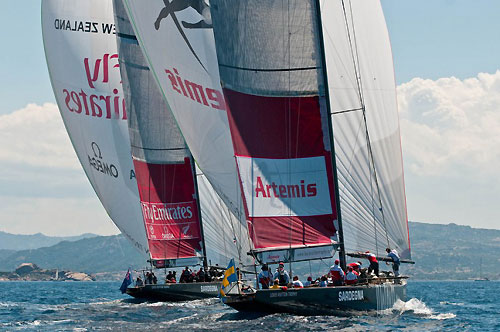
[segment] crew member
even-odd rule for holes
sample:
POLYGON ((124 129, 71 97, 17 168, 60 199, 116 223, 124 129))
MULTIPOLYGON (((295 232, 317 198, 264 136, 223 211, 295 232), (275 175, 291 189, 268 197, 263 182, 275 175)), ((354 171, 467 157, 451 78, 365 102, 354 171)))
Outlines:
POLYGON ((165 278, 165 283, 171 283, 171 280, 173 276, 172 271, 169 271, 165 278))
POLYGON ((392 267, 395 278, 399 276, 399 274, 400 258, 396 250, 394 249, 386 248, 387 256, 392 259, 392 267))
POLYGON ((345 275, 343 270, 342 269, 339 265, 340 261, 336 259, 333 266, 330 268, 329 275, 332 279, 332 281, 335 286, 339 286, 343 284, 345 275))
POLYGON ((262 289, 269 289, 270 286, 272 281, 274 278, 266 263, 261 267, 262 271, 259 274, 258 278, 259 282, 261 285, 262 289))
POLYGON ((346 275, 346 283, 347 285, 351 285, 357 283, 358 279, 358 275, 354 273, 354 271, 352 267, 350 265, 348 268, 348 271, 346 275))
POLYGON ((187 266, 182 272, 180 278, 180 283, 186 283, 191 282, 191 274, 192 274, 189 268, 187 266))
POLYGON ((368 274, 370 274, 373 270, 378 278, 379 272, 379 264, 377 259, 375 255, 369 251, 366 251, 364 255, 369 260, 370 264, 368 270, 368 274))
POLYGON ((304 284, 305 287, 312 286, 314 283, 311 276, 310 275, 307 279, 307 280, 304 284))
POLYGON ((322 276, 320 280, 321 280, 319 284, 319 287, 326 287, 328 286, 328 282, 327 277, 325 274, 324 276, 322 276))
POLYGON ((278 270, 274 276, 274 278, 279 280, 279 286, 287 286, 290 282, 290 278, 288 273, 284 268, 284 263, 280 262, 279 265, 278 270))
POLYGON ((293 282, 292 283, 294 288, 302 288, 304 287, 303 283, 299 280, 298 276, 294 276, 293 278, 293 282))
POLYGON ((199 271, 197 273, 196 278, 197 282, 205 282, 205 272, 203 268, 204 267, 200 267, 199 271))
POLYGON ((359 260, 358 262, 354 262, 347 265, 348 267, 352 267, 354 273, 358 275, 359 277, 360 271, 362 264, 359 260))

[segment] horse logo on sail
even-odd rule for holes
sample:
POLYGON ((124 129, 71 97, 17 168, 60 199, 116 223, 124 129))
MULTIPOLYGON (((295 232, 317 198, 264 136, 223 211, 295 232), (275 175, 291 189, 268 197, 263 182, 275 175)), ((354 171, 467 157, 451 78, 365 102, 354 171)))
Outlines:
POLYGON ((179 32, 190 50, 205 71, 207 71, 205 67, 194 50, 192 46, 184 32, 183 27, 187 29, 197 29, 212 28, 210 13, 210 7, 202 0, 163 0, 165 7, 160 12, 154 24, 156 30, 159 30, 161 21, 169 16, 171 17, 179 32), (182 21, 182 28, 175 13, 188 8, 190 7, 197 11, 202 17, 200 21, 193 23, 182 21))

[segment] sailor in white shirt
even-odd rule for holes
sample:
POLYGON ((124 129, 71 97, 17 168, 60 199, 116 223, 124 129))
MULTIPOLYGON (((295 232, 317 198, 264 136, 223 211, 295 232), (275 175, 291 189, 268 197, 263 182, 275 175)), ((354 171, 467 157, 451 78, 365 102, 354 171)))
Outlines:
POLYGON ((302 282, 299 280, 298 276, 294 276, 293 278, 293 282, 292 283, 294 288, 302 288, 304 287, 302 282))

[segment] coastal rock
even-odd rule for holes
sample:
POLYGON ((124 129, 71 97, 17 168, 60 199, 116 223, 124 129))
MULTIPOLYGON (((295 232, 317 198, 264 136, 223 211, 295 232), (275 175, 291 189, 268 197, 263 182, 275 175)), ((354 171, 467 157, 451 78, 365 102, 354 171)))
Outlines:
POLYGON ((91 275, 82 272, 64 271, 53 269, 42 269, 33 263, 23 263, 18 266, 14 272, 0 272, 0 281, 4 281, 8 280, 13 281, 57 281, 95 281, 95 278, 91 275))
POLYGON ((21 276, 26 275, 34 271, 40 270, 40 269, 36 264, 32 263, 22 263, 16 268, 14 272, 19 275, 21 276))
POLYGON ((64 275, 64 279, 62 280, 75 281, 94 281, 95 279, 91 276, 85 273, 79 272, 66 272, 64 275))

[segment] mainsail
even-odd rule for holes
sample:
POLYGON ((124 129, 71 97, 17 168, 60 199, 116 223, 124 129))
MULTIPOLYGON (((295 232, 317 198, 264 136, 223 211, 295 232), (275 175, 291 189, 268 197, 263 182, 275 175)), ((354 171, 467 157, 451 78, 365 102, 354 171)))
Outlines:
POLYGON ((344 226, 343 243, 348 250, 371 250, 378 253, 387 246, 398 249, 404 259, 410 256, 399 130, 392 62, 387 32, 379 1, 334 1, 300 0, 278 1, 252 0, 247 1, 211 0, 211 9, 221 80, 223 84, 240 179, 244 195, 245 211, 250 222, 251 239, 254 247, 266 250, 281 246, 307 247, 335 241, 335 230, 344 226), (334 223, 338 216, 340 223, 334 223))
POLYGON ((241 230, 241 224, 228 209, 199 169, 195 170, 193 158, 157 84, 142 52, 125 10, 121 1, 114 0, 114 7, 120 58, 120 65, 129 120, 130 140, 149 244, 152 260, 158 266, 175 266, 186 265, 186 259, 195 258, 190 263, 197 264, 196 259, 205 259, 204 266, 208 261, 225 265, 233 257, 237 255, 246 260, 245 256, 248 245, 246 229, 241 230))
POLYGON ((311 247, 337 244, 336 225, 337 217, 331 141, 324 87, 317 25, 316 8, 312 1, 237 1, 211 1, 213 21, 221 79, 224 88, 232 137, 252 243, 256 250, 311 247))
POLYGON ((113 19, 112 5, 110 1, 43 0, 42 5, 42 28, 46 57, 52 84, 61 115, 77 155, 88 178, 96 193, 111 219, 142 254, 148 258, 149 254, 144 225, 137 222, 142 216, 134 170, 130 150, 127 116, 122 91, 113 19))
POLYGON ((368 250, 381 255, 385 255, 385 247, 396 248, 403 259, 410 259, 410 248, 406 206, 399 122, 392 55, 388 33, 382 9, 379 1, 351 0, 347 1, 320 1, 327 73, 333 126, 340 197, 345 245, 347 250, 368 250))

